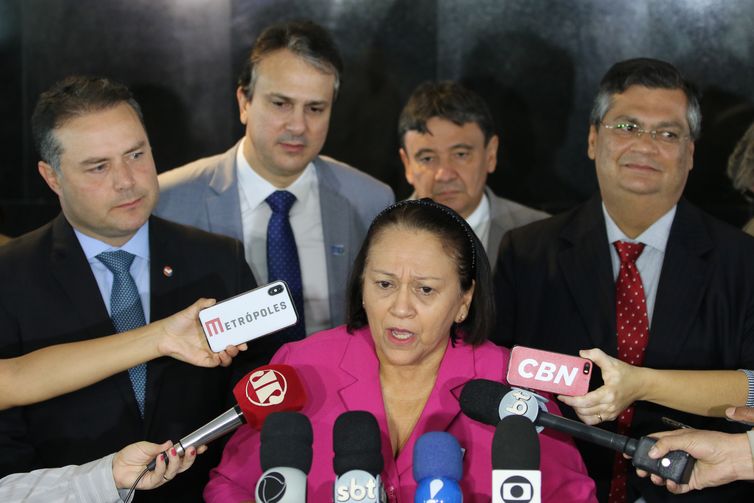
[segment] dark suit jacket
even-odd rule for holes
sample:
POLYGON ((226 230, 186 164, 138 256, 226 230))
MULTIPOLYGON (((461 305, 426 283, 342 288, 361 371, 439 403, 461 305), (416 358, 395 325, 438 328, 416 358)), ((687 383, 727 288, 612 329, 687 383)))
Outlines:
MULTIPOLYGON (((495 342, 508 346, 518 344, 574 355, 581 349, 598 347, 615 357, 617 352, 615 321, 615 288, 605 225, 599 196, 566 213, 513 230, 503 238, 495 278, 498 319, 495 342)), ((727 369, 754 368, 754 240, 737 229, 715 220, 683 200, 679 202, 671 229, 660 278, 644 366, 663 369, 727 369)), ((714 420, 682 413, 645 402, 637 402, 632 428, 634 437, 668 429, 660 420, 663 414, 699 428, 734 431, 736 427, 724 420, 714 420)), ((580 443, 580 448, 592 476, 596 479, 601 495, 605 495, 612 467, 612 455, 609 451, 580 443)), ((737 483, 722 488, 693 493, 677 499, 692 501, 751 501, 754 489, 750 484, 737 483)), ((630 485, 639 489, 648 502, 671 499, 671 494, 632 474, 630 485)), ((601 384, 601 375, 592 376, 592 390, 601 384)), ((573 411, 563 405, 564 413, 573 415, 573 411)), ((605 426, 614 430, 614 422, 605 426)))
MULTIPOLYGON (((145 417, 140 418, 127 373, 123 372, 89 387, 42 403, 0 413, 0 477, 10 473, 91 461, 138 440, 162 442, 168 439, 176 441, 229 408, 229 391, 244 368, 243 357, 229 368, 202 369, 167 358, 149 361, 145 417)), ((87 260, 70 225, 61 214, 51 222, 3 247, 0 253, 0 357, 15 356, 54 344, 95 338, 115 332, 87 260)), ((239 242, 152 217, 150 221, 150 260, 151 320, 158 320, 188 306, 201 296, 223 299, 253 288, 255 284, 239 242), (163 274, 164 266, 172 266, 172 277, 163 274)), ((136 501, 199 501, 210 468, 218 463, 221 446, 210 446, 209 452, 199 457, 190 472, 158 490, 140 493, 136 501)))

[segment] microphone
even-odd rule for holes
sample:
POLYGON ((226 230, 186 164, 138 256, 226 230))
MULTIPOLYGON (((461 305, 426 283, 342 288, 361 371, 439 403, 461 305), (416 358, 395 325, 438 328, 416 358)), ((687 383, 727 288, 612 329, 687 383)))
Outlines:
POLYGON ((349 411, 343 413, 336 419, 333 430, 334 469, 336 476, 334 487, 334 502, 339 503, 386 503, 386 497, 380 474, 383 469, 384 463, 381 452, 381 433, 376 419, 371 413, 364 411, 349 411))
MULTIPOLYGON (((266 417, 273 412, 301 410, 306 401, 306 392, 297 373, 293 367, 283 364, 272 364, 262 366, 250 372, 235 385, 233 393, 238 404, 200 428, 186 436, 174 445, 178 455, 182 457, 189 448, 204 445, 234 430, 245 422, 255 429, 259 430, 266 417)), ((154 459, 147 467, 151 472, 157 464, 154 459)))
POLYGON ((310 421, 305 415, 295 412, 276 412, 269 415, 262 428, 260 438, 260 456, 261 466, 264 471, 256 485, 255 494, 257 503, 301 503, 306 501, 306 477, 311 467, 313 454, 312 450, 313 434, 310 421))
POLYGON ((500 420, 510 415, 523 415, 537 426, 550 428, 569 434, 574 437, 632 456, 632 464, 636 467, 678 483, 688 483, 696 459, 683 451, 671 451, 665 457, 656 460, 649 457, 647 453, 656 440, 650 437, 642 437, 638 440, 555 415, 542 410, 545 406, 537 399, 538 395, 522 389, 510 388, 501 383, 483 379, 476 379, 466 383, 461 393, 460 400, 462 411, 470 418, 489 425, 497 425, 500 420))
POLYGON ((413 452, 413 475, 418 485, 415 494, 414 503, 462 503, 463 497, 459 483, 462 476, 462 461, 463 455, 460 446, 454 436, 446 432, 429 432, 422 435, 416 442, 413 452))
POLYGON ((539 439, 534 424, 525 417, 514 415, 503 418, 497 425, 492 444, 492 503, 504 503, 516 501, 524 501, 532 503, 541 503, 541 491, 540 452, 539 439))

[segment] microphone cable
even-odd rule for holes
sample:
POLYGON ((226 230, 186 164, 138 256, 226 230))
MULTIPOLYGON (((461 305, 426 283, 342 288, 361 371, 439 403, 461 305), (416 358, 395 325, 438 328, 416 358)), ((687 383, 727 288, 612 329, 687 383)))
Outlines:
POLYGON ((149 467, 145 467, 143 471, 141 473, 137 478, 131 487, 125 499, 125 501, 129 501, 131 497, 136 489, 136 487, 141 480, 146 474, 149 470, 149 467))

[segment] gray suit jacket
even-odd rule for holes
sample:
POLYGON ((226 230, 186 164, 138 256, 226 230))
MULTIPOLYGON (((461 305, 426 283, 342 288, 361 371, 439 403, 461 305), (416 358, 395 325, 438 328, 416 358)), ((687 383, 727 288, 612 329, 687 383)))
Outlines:
POLYGON ((529 223, 549 217, 549 214, 497 196, 489 187, 485 187, 485 192, 490 202, 490 212, 491 220, 488 241, 485 246, 493 271, 497 263, 497 257, 502 239, 506 232, 529 223))
MULTIPOLYGON (((345 321, 345 288, 351 268, 369 226, 376 214, 394 201, 394 194, 387 185, 345 164, 326 157, 318 157, 313 160, 318 179, 328 278, 329 303, 332 325, 339 325, 345 321)), ((243 236, 237 175, 235 161, 240 142, 223 154, 201 159, 181 167, 163 173, 159 176, 160 190, 160 201, 154 213, 164 218, 243 241, 243 236)))

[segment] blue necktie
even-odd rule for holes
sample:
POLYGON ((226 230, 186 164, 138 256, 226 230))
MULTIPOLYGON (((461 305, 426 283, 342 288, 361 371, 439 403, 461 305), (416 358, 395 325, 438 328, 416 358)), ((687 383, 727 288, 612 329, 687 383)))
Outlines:
POLYGON ((297 199, 291 192, 279 190, 271 194, 266 200, 272 211, 267 230, 267 251, 268 281, 281 280, 286 281, 295 304, 298 315, 298 323, 292 327, 280 332, 279 337, 284 340, 300 340, 306 336, 304 317, 303 289, 299 259, 295 239, 288 216, 290 209, 297 199))
MULTIPOLYGON (((111 252, 102 252, 95 257, 101 262, 113 273, 114 279, 112 287, 110 302, 111 310, 111 318, 117 332, 123 332, 146 325, 143 308, 137 287, 130 273, 130 267, 135 257, 134 255, 122 250, 111 252)), ((146 364, 140 364, 128 370, 128 371, 141 416, 144 417, 144 407, 147 371, 146 364)))

